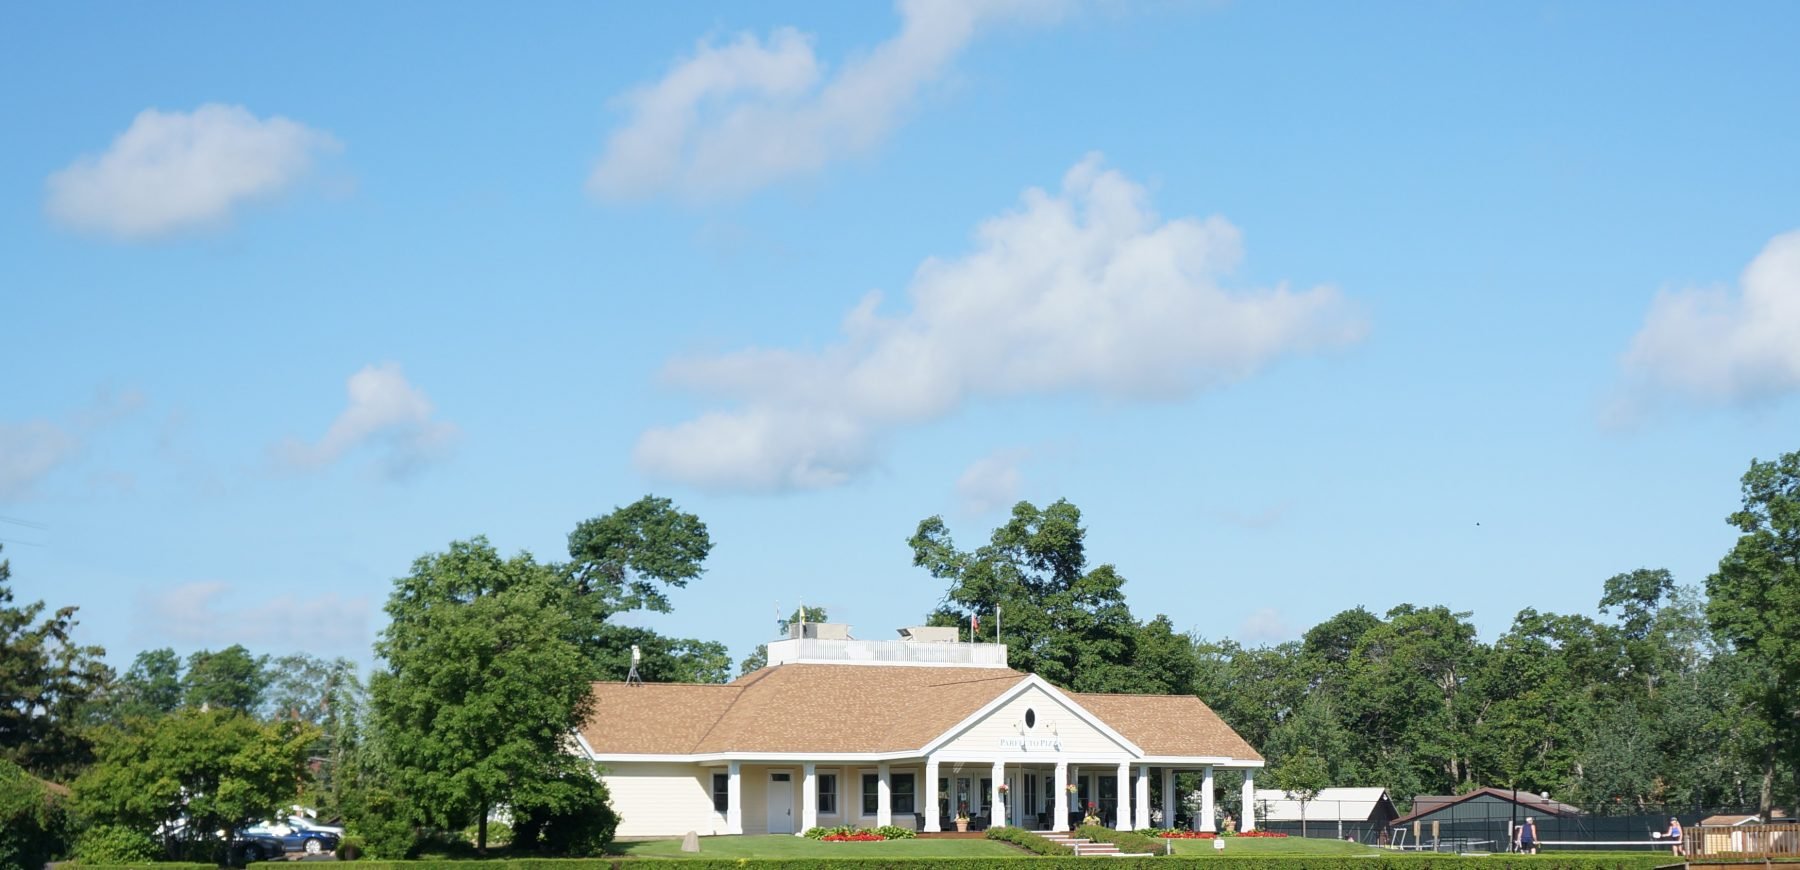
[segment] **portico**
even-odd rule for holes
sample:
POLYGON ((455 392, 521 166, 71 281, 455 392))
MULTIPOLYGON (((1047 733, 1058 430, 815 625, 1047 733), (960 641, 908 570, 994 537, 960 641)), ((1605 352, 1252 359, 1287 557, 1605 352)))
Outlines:
MULTIPOLYGON (((1208 797, 1215 769, 1260 769, 1262 758, 1196 697, 1067 693, 1038 677, 1006 668, 1004 647, 988 644, 794 640, 770 644, 770 667, 723 686, 595 684, 595 715, 577 738, 582 753, 603 764, 623 836, 679 834, 801 833, 814 826, 896 826, 928 831, 954 830, 960 815, 975 829, 1002 823, 1039 831, 1067 831, 1090 812, 1104 824, 1122 829, 1151 827, 1152 780, 1159 780, 1165 826, 1181 816, 1173 779, 1178 772, 1202 771, 1208 797)), ((1212 828, 1211 806, 1201 813, 1201 829, 1212 828)))

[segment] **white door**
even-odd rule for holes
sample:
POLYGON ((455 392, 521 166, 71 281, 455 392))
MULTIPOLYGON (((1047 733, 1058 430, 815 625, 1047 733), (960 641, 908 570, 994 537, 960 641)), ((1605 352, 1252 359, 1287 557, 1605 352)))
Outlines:
POLYGON ((795 834, 793 775, 791 771, 770 771, 766 794, 766 800, 768 815, 767 831, 771 834, 795 834))

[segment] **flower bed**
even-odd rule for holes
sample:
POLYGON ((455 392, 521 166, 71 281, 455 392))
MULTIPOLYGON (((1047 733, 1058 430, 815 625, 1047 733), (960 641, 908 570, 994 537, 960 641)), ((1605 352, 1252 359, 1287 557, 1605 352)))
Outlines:
POLYGON ((1207 832, 1177 829, 1152 829, 1139 832, 1149 836, 1165 839, 1191 839, 1204 840, 1239 837, 1252 838, 1285 838, 1289 836, 1285 833, 1259 830, 1244 833, 1222 832, 1207 832))
POLYGON ((806 831, 804 837, 825 842, 870 842, 897 839, 910 839, 916 837, 916 833, 912 830, 890 825, 876 828, 858 828, 853 826, 815 827, 806 831))

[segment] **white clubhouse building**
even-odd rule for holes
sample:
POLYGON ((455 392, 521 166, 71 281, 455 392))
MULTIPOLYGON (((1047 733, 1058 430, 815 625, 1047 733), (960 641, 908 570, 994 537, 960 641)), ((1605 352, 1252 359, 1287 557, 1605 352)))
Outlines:
MULTIPOLYGON (((1202 830, 1213 829, 1212 778, 1216 768, 1243 769, 1245 807, 1254 805, 1254 772, 1264 761, 1247 743, 1196 697, 1068 693, 1008 666, 1005 645, 956 642, 955 628, 911 628, 895 641, 854 640, 844 625, 808 624, 768 646, 768 666, 725 685, 595 683, 594 713, 577 737, 580 751, 601 764, 623 836, 800 833, 813 826, 892 824, 932 832, 952 829, 959 813, 980 825, 1008 824, 1041 831, 1066 831, 1091 803, 1105 822, 1123 829, 1151 827, 1150 777, 1160 776, 1165 825, 1177 817, 1175 772, 1204 772, 1202 830)), ((1247 811, 1240 828, 1250 831, 1255 822, 1247 811)))

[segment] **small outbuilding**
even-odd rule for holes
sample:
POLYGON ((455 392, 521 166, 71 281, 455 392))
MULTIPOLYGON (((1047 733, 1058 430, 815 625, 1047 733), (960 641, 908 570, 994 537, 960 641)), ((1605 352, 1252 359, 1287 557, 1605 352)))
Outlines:
POLYGON ((1373 843, 1394 819, 1399 815, 1385 788, 1377 787, 1336 787, 1323 789, 1311 800, 1304 802, 1290 798, 1288 794, 1278 789, 1257 789, 1257 810, 1263 829, 1297 835, 1304 831, 1313 836, 1355 837, 1358 841, 1373 843))

